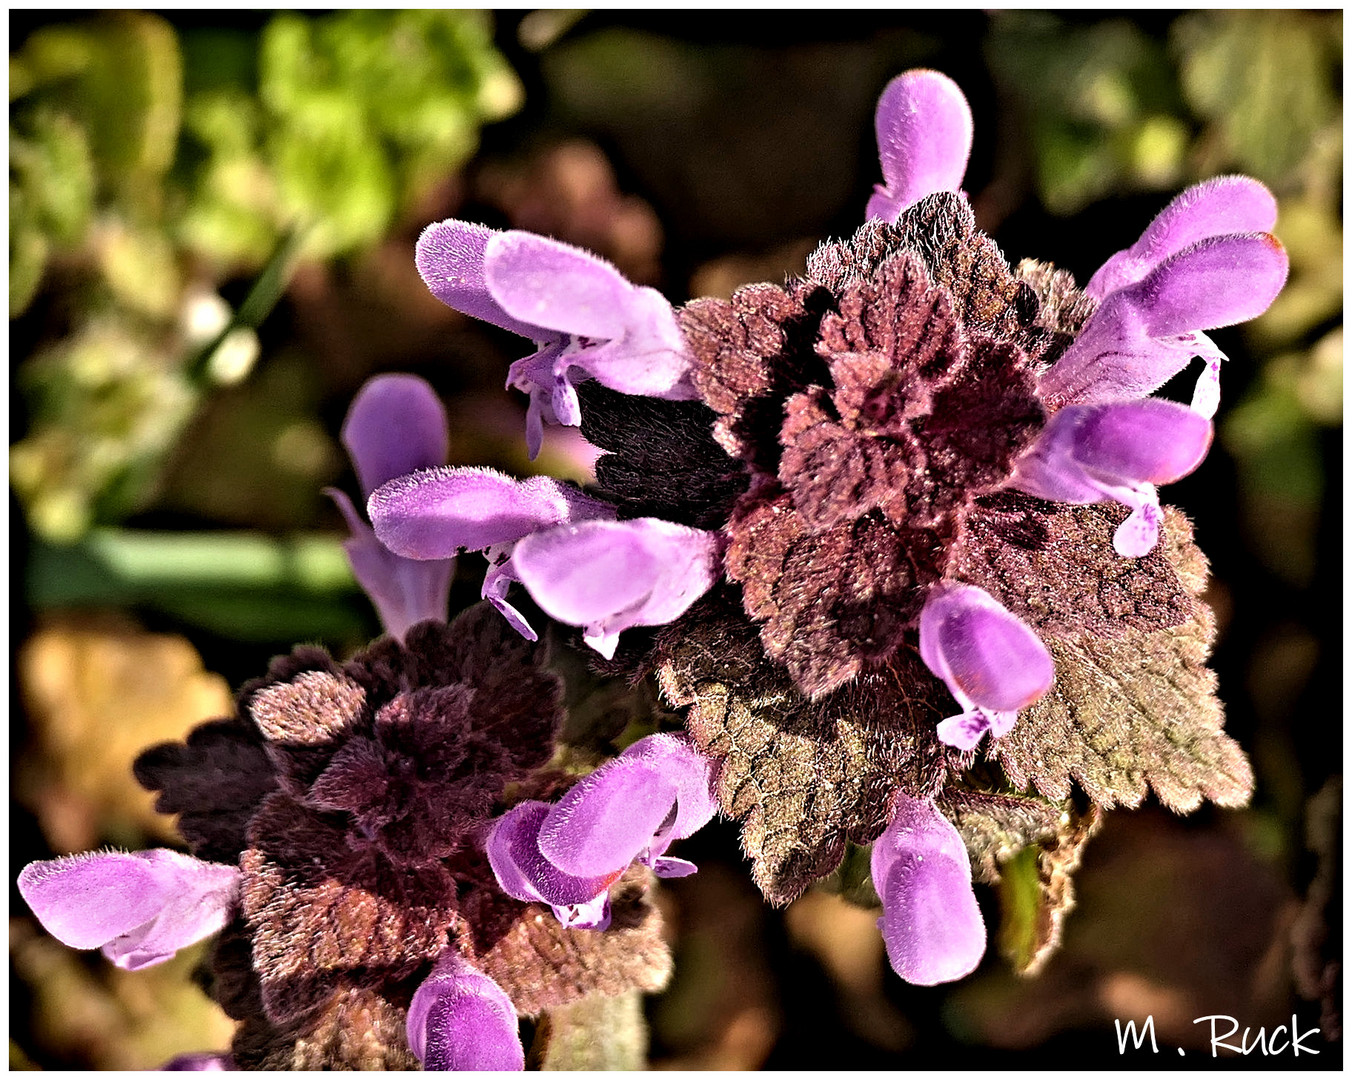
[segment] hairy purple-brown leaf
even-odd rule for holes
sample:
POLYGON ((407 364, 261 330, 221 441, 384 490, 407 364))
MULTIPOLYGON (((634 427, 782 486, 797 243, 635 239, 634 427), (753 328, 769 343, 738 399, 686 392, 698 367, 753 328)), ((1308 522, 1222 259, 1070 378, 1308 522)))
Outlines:
POLYGON ((635 865, 611 890, 611 925, 604 931, 565 928, 545 905, 515 901, 495 889, 475 889, 466 896, 460 912, 458 944, 467 957, 505 990, 518 1011, 528 1016, 593 995, 614 996, 633 990, 655 991, 664 988, 672 971, 671 955, 662 935, 660 915, 647 896, 652 874, 645 868, 635 865))
MULTIPOLYGON (((1241 748, 1223 732, 1223 710, 1215 694, 1216 676, 1205 666, 1214 634, 1214 615, 1198 600, 1194 614, 1180 625, 1158 630, 1130 630, 1115 639, 1084 633, 1068 637, 1043 636, 1056 664, 1056 683, 1046 695, 1023 711, 1011 733, 987 744, 986 758, 997 760, 1016 788, 1031 784, 1052 800, 1067 797, 1074 781, 1100 806, 1138 806, 1151 789, 1169 809, 1187 813, 1207 798, 1223 806, 1243 806, 1252 794, 1253 771, 1241 748)), ((1200 559, 1185 518, 1171 510, 1166 515, 1164 548, 1190 594, 1200 591, 1200 559)))
POLYGON ((259 975, 265 1012, 274 1023, 284 1023, 324 1003, 345 980, 376 986, 405 978, 441 952, 455 915, 456 889, 450 874, 438 863, 411 868, 392 863, 374 844, 353 844, 343 815, 318 815, 279 793, 270 797, 249 825, 250 847, 243 856, 242 907, 253 936, 253 964, 259 975))
POLYGON ((179 814, 178 829, 197 858, 234 865, 246 845, 245 835, 248 822, 265 797, 277 788, 277 779, 257 731, 237 718, 210 721, 192 729, 184 743, 162 743, 140 753, 133 766, 136 779, 146 789, 159 792, 154 806, 160 813, 179 814))
POLYGON ((724 560, 729 578, 742 583, 745 611, 761 624, 760 637, 767 653, 786 666, 798 688, 811 697, 831 692, 856 677, 866 664, 882 661, 895 653, 919 615, 926 587, 942 578, 948 551, 941 537, 927 530, 900 530, 878 512, 814 535, 806 526, 789 496, 768 486, 761 489, 757 500, 746 499, 729 525, 731 541, 724 560))
POLYGON ((898 787, 920 797, 934 795, 945 775, 945 751, 933 733, 945 692, 910 650, 897 653, 886 667, 868 672, 846 688, 811 702, 798 692, 783 670, 765 657, 751 627, 724 592, 707 599, 658 643, 662 692, 675 705, 690 705, 686 724, 699 749, 719 763, 718 799, 724 813, 742 821, 743 848, 753 864, 753 878, 771 903, 786 904, 841 863, 847 841, 869 843, 886 828, 891 797, 898 787))
POLYGON ((1050 503, 1012 491, 981 499, 968 518, 951 570, 957 579, 984 589, 1046 638, 1084 634, 1118 639, 1130 629, 1143 631, 1160 630, 1183 623, 1196 611, 1197 603, 1184 588, 1163 544, 1142 558, 1126 559, 1115 554, 1112 535, 1129 511, 1117 503, 1072 506, 1050 503))

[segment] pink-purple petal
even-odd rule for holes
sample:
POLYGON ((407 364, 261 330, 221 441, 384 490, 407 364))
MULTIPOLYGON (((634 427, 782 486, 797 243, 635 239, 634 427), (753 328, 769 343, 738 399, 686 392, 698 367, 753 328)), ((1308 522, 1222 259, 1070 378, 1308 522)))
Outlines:
POLYGON ((971 870, 966 850, 955 827, 927 800, 915 799, 898 794, 895 818, 875 843, 871 859, 873 881, 883 904, 883 916, 879 921, 889 959, 897 974, 912 984, 930 986, 959 979, 976 969, 985 950, 986 932, 971 884, 971 870))
POLYGON ((678 793, 676 785, 654 766, 639 760, 618 758, 579 781, 550 809, 541 826, 538 839, 539 852, 561 871, 576 877, 602 877, 621 871, 649 849, 662 826, 675 815, 678 793))
POLYGON ((1041 697, 1053 684, 1055 673, 1051 657, 1033 630, 978 587, 943 582, 931 590, 920 617, 919 640, 920 654, 930 670, 943 679, 961 705, 976 705, 990 712, 1017 711, 1041 697))
POLYGON ((632 744, 620 755, 620 759, 640 761, 657 769, 676 786, 677 794, 677 815, 669 831, 672 840, 691 836, 709 822, 718 810, 714 765, 711 759, 700 753, 686 734, 659 733, 641 739, 632 744))
POLYGON ((239 872, 235 867, 209 863, 163 848, 135 853, 97 852, 29 864, 18 877, 19 892, 47 931, 63 943, 78 949, 100 948, 117 966, 133 971, 168 959, 178 950, 218 932, 231 918, 238 894, 239 872))
POLYGON ((975 971, 986 949, 986 927, 972 887, 972 869, 959 832, 929 801, 898 794, 895 818, 873 845, 872 863, 873 885, 883 903, 883 918, 878 921, 893 969, 904 981, 927 987, 956 980, 975 971))
POLYGON ((959 191, 973 139, 972 115, 965 97, 957 84, 941 73, 928 70, 912 70, 893 79, 882 92, 874 119, 884 184, 877 186, 867 208, 866 217, 894 221, 906 207, 938 191, 959 191))
POLYGON ((415 259, 419 273, 430 290, 439 300, 458 311, 533 340, 544 340, 552 333, 537 325, 510 316, 492 296, 485 281, 484 258, 488 243, 498 232, 481 225, 455 220, 448 220, 431 225, 424 230, 416 244, 415 259))
POLYGON ((519 578, 543 610, 558 621, 586 628, 592 635, 611 637, 632 626, 662 625, 680 616, 716 579, 718 542, 715 534, 651 518, 618 521, 591 520, 534 533, 516 546, 513 558, 519 578))
POLYGON ((1172 482, 1192 472, 1205 457, 1211 442, 1213 427, 1209 419, 1186 407, 1160 398, 1067 407, 1054 414, 1036 442, 1016 464, 1012 485, 1040 497, 1074 503, 1091 503, 1118 496, 1113 488, 1172 482))
POLYGON ((380 543, 371 527, 362 520, 344 492, 330 488, 324 490, 334 501, 348 525, 350 536, 343 546, 355 579, 374 605, 386 632, 400 639, 413 624, 429 619, 446 620, 450 587, 454 571, 454 560, 413 560, 396 555, 380 543))
POLYGON ((1277 203, 1270 191, 1259 182, 1243 176, 1223 176, 1204 181, 1180 193, 1151 223, 1132 247, 1116 253, 1093 275, 1085 289, 1087 296, 1099 299, 1142 278, 1167 258, 1202 240, 1239 233, 1266 233, 1271 231, 1277 219, 1277 203))
POLYGON ((341 439, 351 458, 364 496, 387 481, 417 470, 444 465, 448 451, 448 428, 445 410, 434 389, 424 380, 410 374, 379 375, 365 383, 352 402, 341 432, 341 439))
POLYGON ((634 288, 611 264, 587 251, 548 238, 521 231, 509 231, 491 236, 484 251, 484 281, 494 301, 513 319, 564 334, 603 340, 623 337, 626 325, 625 311, 634 288))
POLYGON ((626 867, 620 867, 608 874, 585 878, 567 874, 552 864, 539 850, 538 839, 541 827, 552 806, 548 803, 533 800, 521 803, 496 820, 487 837, 485 848, 492 868, 500 886, 507 895, 525 901, 542 901, 558 909, 588 904, 605 897, 609 887, 626 867))
POLYGON ((219 1053, 202 1052, 180 1055, 172 1059, 157 1071, 236 1071, 236 1066, 232 1056, 228 1053, 219 1053))
POLYGON ((1038 381, 1042 398, 1062 404, 1085 404, 1146 396, 1183 369, 1194 356, 1216 357, 1214 346, 1196 331, 1235 324, 1255 317, 1267 309, 1285 282, 1289 262, 1279 242, 1268 234, 1220 236, 1192 245, 1168 258, 1138 282, 1109 294, 1064 354, 1038 381))
POLYGON ((512 542, 532 532, 571 520, 613 514, 613 507, 584 495, 575 488, 543 476, 519 482, 487 468, 440 468, 425 470, 385 483, 370 496, 368 510, 377 538, 398 555, 418 559, 445 559, 462 550, 481 550, 493 545, 512 542))
POLYGON ((1131 289, 1137 296, 1139 309, 1145 313, 1145 329, 1151 336, 1160 337, 1234 325, 1254 318, 1266 311, 1283 287, 1288 273, 1288 258, 1280 242, 1268 233, 1215 237, 1198 242, 1169 257, 1131 289))
POLYGON ((452 950, 443 955, 425 981, 415 990, 407 1015, 408 1045, 426 1070, 453 1071, 523 1071, 524 1053, 519 1037, 516 1011, 503 989, 452 950))

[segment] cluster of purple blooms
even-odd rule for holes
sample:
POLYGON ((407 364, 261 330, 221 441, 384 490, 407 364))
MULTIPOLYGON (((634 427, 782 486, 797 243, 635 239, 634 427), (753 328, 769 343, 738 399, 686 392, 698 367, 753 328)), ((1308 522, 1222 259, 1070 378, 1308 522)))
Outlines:
MULTIPOLYGON (((670 625, 723 578, 722 533, 650 517, 621 518, 612 503, 546 477, 517 481, 487 469, 447 468, 446 415, 428 385, 410 376, 383 376, 370 382, 355 399, 342 433, 366 501, 369 524, 340 491, 332 493, 350 528, 347 550, 353 571, 395 638, 425 619, 445 620, 454 557, 481 551, 489 563, 481 593, 520 635, 534 642, 537 633, 510 600, 517 583, 549 618, 580 629, 585 644, 609 660, 627 629, 670 625)), ((1016 460, 1008 486, 1043 499, 1077 505, 1113 501, 1131 509, 1112 540, 1121 558, 1142 558, 1160 541, 1159 486, 1191 473, 1209 450, 1223 356, 1203 331, 1248 320, 1266 309, 1285 282, 1287 258, 1271 234, 1277 206, 1265 187, 1244 177, 1225 177, 1193 187, 1168 204, 1135 245, 1110 257, 1084 289, 1096 306, 1070 344, 1036 379, 1046 424, 1016 460), (1195 359, 1205 363, 1190 407, 1149 396, 1195 359)), ((605 261, 552 239, 447 220, 426 229, 417 246, 417 265, 430 290, 448 306, 534 341, 537 351, 513 364, 507 384, 528 394, 527 444, 534 458, 546 424, 580 425, 579 387, 591 380, 618 393, 680 402, 698 399, 686 343, 671 305, 653 289, 633 286, 605 261)), ((609 888, 635 862, 666 878, 694 873, 694 865, 666 854, 670 844, 699 830, 718 812, 716 767, 685 735, 659 734, 638 741, 552 802, 526 798, 495 819, 480 841, 499 886, 509 897, 546 904, 565 927, 604 931, 610 922, 609 888)), ((51 934, 74 948, 98 948, 123 969, 145 968, 222 929, 239 903, 239 870, 165 850, 84 854, 30 865, 19 877, 20 892, 51 934)), ((962 837, 935 802, 896 791, 887 828, 872 845, 872 880, 884 907, 880 926, 892 966, 905 980, 926 986, 960 978, 977 967, 987 938, 962 837)), ((928 585, 917 625, 919 657, 948 689, 959 710, 937 725, 940 741, 964 751, 1005 735, 1055 681, 1055 665, 1037 632, 983 589, 955 579, 928 585)), ((937 192, 959 192, 972 141, 971 111, 955 83, 933 71, 910 71, 891 82, 878 103, 876 122, 883 176, 866 216, 893 223, 908 207, 937 192)), ((407 1012, 408 1045, 427 1068, 520 1069, 523 1063, 515 1008, 501 988, 451 949, 418 987, 407 1012)), ((221 1067, 222 1058, 198 1058, 177 1067, 221 1067)))

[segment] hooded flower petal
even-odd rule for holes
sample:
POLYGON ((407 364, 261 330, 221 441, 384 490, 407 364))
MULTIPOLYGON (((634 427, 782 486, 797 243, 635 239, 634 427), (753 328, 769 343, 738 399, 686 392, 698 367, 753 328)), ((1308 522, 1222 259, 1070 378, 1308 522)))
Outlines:
POLYGON ((541 326, 521 321, 510 316, 490 293, 485 280, 484 258, 487 245, 498 232, 485 226, 454 220, 448 220, 426 227, 416 245, 416 264, 420 274, 430 290, 439 300, 456 310, 536 341, 544 341, 558 335, 541 326))
POLYGON ((178 949, 191 945, 219 931, 231 919, 239 888, 238 868, 208 863, 164 848, 134 853, 104 852, 83 854, 29 864, 19 875, 18 890, 48 932, 68 946, 81 949, 99 948, 119 967, 133 971, 170 959, 178 949))
POLYGON ((975 969, 985 951, 986 933, 971 883, 970 861, 957 829, 929 801, 898 794, 893 821, 875 843, 871 858, 872 879, 883 904, 883 917, 878 921, 893 969, 908 983, 929 986, 962 978, 975 969))
POLYGON ((407 1035, 410 1048, 426 1070, 459 1071, 523 1071, 524 1053, 519 1037, 516 1011, 506 993, 494 981, 471 965, 452 949, 445 953, 413 995, 407 1017, 407 1035))
POLYGON ((1244 176, 1226 176, 1207 180, 1183 191, 1155 218, 1132 247, 1116 253, 1093 275, 1085 289, 1086 295, 1101 300, 1112 292, 1138 281, 1169 257, 1202 240, 1238 233, 1266 233, 1271 231, 1277 219, 1277 204, 1271 193, 1261 183, 1244 176))
MULTIPOLYGON (((420 469, 444 464, 449 446, 445 410, 430 384, 411 375, 384 375, 369 380, 353 400, 342 430, 342 440, 348 451, 364 495, 389 480, 420 469)), ((325 489, 347 521, 351 536, 344 546, 353 574, 376 608, 387 632, 400 639, 410 626, 426 619, 445 619, 454 564, 451 560, 417 562, 397 556, 380 544, 371 528, 361 518, 346 495, 336 489, 325 489)))
POLYGON ((433 388, 424 380, 413 375, 394 374, 378 376, 367 381, 352 401, 341 432, 341 441, 351 457, 364 497, 391 479, 419 470, 444 465, 448 451, 448 427, 445 409, 433 388))
POLYGON ((491 295, 507 314, 524 324, 547 328, 554 333, 610 341, 624 336, 627 328, 626 307, 634 288, 610 263, 584 250, 544 237, 519 230, 494 234, 487 243, 484 258, 484 280, 491 295))
POLYGON ((538 842, 541 827, 552 806, 548 803, 532 800, 521 803, 496 820, 486 838, 485 847, 491 867, 503 892, 519 900, 543 902, 551 906, 563 925, 583 929, 605 929, 610 921, 608 890, 628 864, 611 873, 594 877, 571 876, 559 869, 540 852, 538 842))
POLYGON ((1114 548, 1125 557, 1140 557, 1152 549, 1157 541, 1161 513, 1154 485, 1172 482, 1192 472, 1205 457, 1212 438, 1212 422, 1192 409, 1158 398, 1096 405, 1068 406, 1054 414, 1034 445, 1019 459, 1010 485, 1042 498, 1078 504, 1115 500, 1131 507, 1134 512, 1118 530, 1114 548))
POLYGON ((630 627, 666 624, 681 615, 716 581, 718 542, 716 534, 648 517, 619 522, 594 520, 534 533, 520 541, 512 556, 518 576, 540 607, 557 620, 585 628, 584 640, 603 655, 612 657, 619 633, 630 627))
POLYGON ((517 541, 527 534, 566 522, 613 515, 613 506, 585 496, 575 488, 543 476, 519 482, 489 469, 467 468, 428 469, 388 482, 374 492, 367 505, 377 538, 395 553, 414 559, 446 559, 460 550, 482 550, 491 546, 517 541))
POLYGON ((881 95, 875 115, 875 126, 885 184, 875 186, 875 195, 869 200, 866 216, 894 222, 907 206, 937 191, 958 191, 965 171, 973 139, 973 124, 970 109, 963 93, 953 81, 941 73, 923 69, 906 72, 892 80, 881 95))
MULTIPOLYGON (((1212 238, 1196 243, 1169 257, 1138 282, 1111 293, 1084 326, 1079 336, 1039 381, 1039 395, 1058 406, 1128 399, 1146 396, 1184 368, 1193 356, 1204 356, 1211 364, 1202 378, 1211 379, 1222 355, 1199 331, 1249 320, 1264 312, 1282 288, 1287 274, 1287 257, 1279 242, 1268 234, 1246 234, 1212 238)), ((1212 395, 1204 391, 1202 401, 1210 404, 1212 395)))
POLYGON ((555 804, 542 823, 538 841, 540 853, 558 868, 576 876, 604 876, 637 860, 653 868, 661 876, 681 876, 694 870, 688 863, 662 858, 669 844, 698 830, 712 818, 717 808, 712 788, 712 764, 682 736, 655 735, 636 742, 617 758, 581 780, 555 804), (677 875, 664 873, 670 863, 679 863, 677 875))
POLYGON ((933 587, 921 612, 919 630, 919 655, 932 672, 942 679, 965 712, 942 722, 937 729, 940 739, 965 750, 973 747, 987 729, 997 737, 1010 729, 1017 711, 1043 696, 1056 677, 1051 657, 1034 631, 980 588, 948 582, 933 587))

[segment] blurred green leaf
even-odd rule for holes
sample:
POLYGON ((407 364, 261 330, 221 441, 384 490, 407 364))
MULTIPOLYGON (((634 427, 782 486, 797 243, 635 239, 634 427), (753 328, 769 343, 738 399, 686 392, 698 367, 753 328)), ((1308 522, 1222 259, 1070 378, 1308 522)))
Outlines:
POLYGON ((1039 848, 1030 845, 1002 865, 999 886, 1001 919, 999 933, 1000 952, 1017 972, 1027 969, 1044 945, 1040 935, 1039 910, 1043 900, 1043 887, 1039 871, 1039 848))
POLYGON ((549 1010, 537 1029, 537 1046, 532 1048, 532 1055, 540 1055, 540 1071, 640 1070, 645 1066, 648 1040, 640 993, 635 990, 612 997, 593 995, 571 1004, 549 1010))
POLYGON ((138 204, 153 203, 159 191, 158 181, 171 165, 177 144, 182 98, 182 66, 174 29, 160 17, 142 11, 104 14, 92 20, 38 28, 26 41, 21 59, 32 74, 33 87, 75 118, 87 133, 102 179, 111 192, 138 204))
POLYGON ((96 528, 77 544, 65 546, 36 542, 31 553, 25 583, 26 598, 34 608, 146 606, 238 640, 274 642, 311 639, 352 640, 365 636, 367 624, 357 608, 345 602, 358 594, 338 535, 299 535, 283 540, 255 533, 159 533, 96 528))
POLYGON ((1211 123, 1220 146, 1213 148, 1207 172, 1227 161, 1271 184, 1282 185, 1322 141, 1340 138, 1341 125, 1338 92, 1341 57, 1341 14, 1335 13, 1276 10, 1217 10, 1189 14, 1174 25, 1170 42, 1179 55, 1182 87, 1192 108, 1211 123))
POLYGON ((986 44, 986 54, 999 86, 1012 98, 1021 103, 1032 141, 1036 181, 1041 200, 1052 213, 1067 214, 1104 195, 1133 190, 1156 190, 1174 185, 1181 174, 1187 140, 1175 78, 1163 48, 1132 23, 1118 18, 1075 28, 1046 12, 1008 11, 995 15, 986 44))

